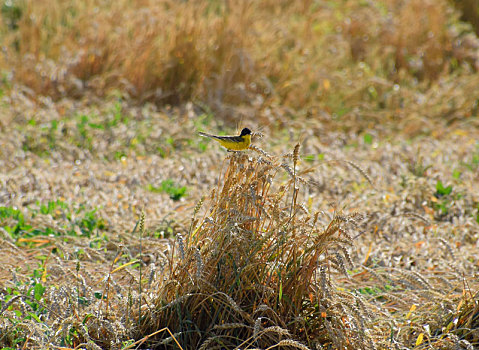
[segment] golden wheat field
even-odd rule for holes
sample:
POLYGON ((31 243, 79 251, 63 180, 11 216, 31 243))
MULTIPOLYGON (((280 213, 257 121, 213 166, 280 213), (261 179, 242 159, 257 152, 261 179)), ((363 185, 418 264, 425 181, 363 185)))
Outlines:
POLYGON ((0 350, 11 349, 242 349, 349 349, 479 349, 479 4, 473 0, 248 0, 232 1, 116 0, 0 0, 0 350), (251 147, 243 152, 229 152, 198 132, 236 136, 245 126, 253 131, 251 147))

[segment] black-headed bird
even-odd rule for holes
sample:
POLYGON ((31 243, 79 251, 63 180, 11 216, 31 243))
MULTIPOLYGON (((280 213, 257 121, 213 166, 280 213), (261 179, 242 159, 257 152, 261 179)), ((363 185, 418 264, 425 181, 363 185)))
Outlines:
POLYGON ((211 138, 215 140, 221 144, 221 145, 229 150, 236 151, 241 151, 246 149, 250 146, 251 142, 251 130, 245 127, 241 132, 239 136, 218 136, 205 133, 199 131, 199 135, 211 138))

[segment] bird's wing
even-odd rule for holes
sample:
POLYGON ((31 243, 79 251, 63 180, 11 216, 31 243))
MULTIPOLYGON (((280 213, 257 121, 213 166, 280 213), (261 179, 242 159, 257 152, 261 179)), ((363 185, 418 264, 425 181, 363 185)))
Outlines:
POLYGON ((245 139, 241 136, 216 136, 215 138, 226 141, 238 143, 245 141, 243 140, 245 139))

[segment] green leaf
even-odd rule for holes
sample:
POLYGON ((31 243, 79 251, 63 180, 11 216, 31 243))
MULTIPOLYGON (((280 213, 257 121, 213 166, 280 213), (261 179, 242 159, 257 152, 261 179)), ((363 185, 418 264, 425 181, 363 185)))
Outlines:
POLYGON ((279 295, 279 302, 283 301, 282 300, 283 294, 282 285, 282 281, 280 282, 279 295))
POLYGON ((39 323, 43 323, 40 319, 35 313, 29 312, 28 311, 28 315, 33 318, 33 319, 39 323))
POLYGON ((159 187, 156 187, 151 184, 148 184, 146 188, 149 192, 157 193, 161 193, 162 191, 163 190, 159 187))
POLYGON ((88 320, 89 319, 94 316, 93 314, 89 313, 83 318, 82 324, 86 324, 86 323, 88 320))
POLYGON ((170 197, 170 198, 174 200, 178 200, 182 197, 186 195, 187 187, 183 186, 179 187, 181 186, 176 185, 172 179, 169 179, 162 181, 160 187, 156 187, 150 184, 147 185, 147 190, 151 192, 157 193, 164 192, 162 193, 167 193, 170 197))
POLYGON ((34 287, 34 298, 39 301, 40 301, 46 289, 41 283, 36 283, 34 287))
POLYGON ((453 187, 452 189, 452 185, 447 186, 445 188, 443 184, 439 179, 436 185, 436 195, 440 197, 443 196, 451 194, 453 187))
POLYGON ((364 139, 364 143, 367 144, 371 145, 373 141, 373 136, 371 134, 367 133, 365 133, 363 139, 364 139))
POLYGON ((314 161, 316 158, 314 154, 310 154, 312 155, 307 155, 303 156, 304 161, 309 162, 314 162, 314 161))

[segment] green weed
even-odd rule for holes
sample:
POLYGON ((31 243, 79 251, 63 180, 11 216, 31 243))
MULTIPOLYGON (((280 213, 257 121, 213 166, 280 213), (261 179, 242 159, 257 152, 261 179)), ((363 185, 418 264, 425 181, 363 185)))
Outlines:
POLYGON ((110 120, 106 120, 106 124, 105 128, 112 128, 117 126, 120 124, 129 125, 127 124, 131 121, 130 120, 127 116, 123 114, 123 109, 122 105, 120 101, 117 101, 114 105, 112 109, 112 119, 110 120))
POLYGON ((89 123, 89 116, 85 115, 80 115, 77 122, 77 128, 80 138, 78 144, 78 146, 82 148, 91 149, 92 147, 92 137, 89 132, 89 127, 91 127, 96 124, 89 123))
POLYGON ((438 198, 449 195, 452 191, 453 189, 452 185, 450 185, 446 187, 443 184, 440 180, 438 180, 436 185, 436 189, 435 196, 438 198))
POLYGON ((211 124, 211 123, 214 119, 214 114, 208 106, 204 105, 201 106, 208 111, 207 112, 199 115, 193 120, 193 123, 195 130, 199 130, 211 124))
POLYGON ((364 143, 368 145, 372 145, 373 141, 373 136, 371 134, 367 133, 365 133, 363 137, 364 143))
POLYGON ((445 187, 442 182, 438 179, 436 186, 436 191, 434 194, 435 199, 432 203, 432 207, 439 212, 440 216, 444 216, 447 215, 449 210, 451 206, 451 200, 449 195, 451 194, 453 188, 452 185, 445 187))
POLYGON ((312 155, 307 155, 303 156, 303 160, 305 160, 307 162, 311 163, 315 161, 316 157, 313 153, 312 155))
POLYGON ((1 11, 2 19, 6 22, 8 29, 14 31, 18 29, 18 23, 21 18, 23 14, 23 9, 20 5, 20 1, 16 0, 12 0, 10 1, 2 1, 1 11))
POLYGON ((301 158, 306 162, 311 163, 313 163, 316 161, 320 161, 324 160, 324 154, 322 153, 318 153, 320 154, 313 154, 305 155, 301 158))
POLYGON ((173 219, 168 220, 165 217, 155 229, 153 235, 153 237, 158 238, 170 238, 174 237, 175 233, 175 227, 178 223, 173 219))
POLYGON ((176 201, 186 195, 187 187, 183 186, 176 185, 174 181, 172 179, 169 179, 162 181, 160 186, 156 187, 151 184, 147 184, 147 190, 151 192, 158 193, 165 193, 169 195, 171 199, 172 199, 176 201))
POLYGON ((25 223, 25 219, 22 212, 16 208, 10 207, 0 207, 0 224, 6 232, 10 234, 13 237, 19 235, 23 232, 31 230, 32 228, 31 226, 25 223))
POLYGON ((120 160, 124 159, 127 155, 126 152, 122 151, 116 151, 114 155, 114 159, 116 160, 120 160))
MULTIPOLYGON (((31 132, 30 133, 30 129, 25 130, 25 137, 21 148, 25 151, 29 151, 42 157, 47 157, 51 155, 51 151, 55 149, 58 145, 59 133, 58 127, 59 121, 57 120, 51 120, 50 123, 46 123, 40 126, 39 131, 31 132)), ((27 126, 28 126, 35 130, 39 127, 36 120, 32 118, 28 121, 27 126)))
POLYGON ((426 165, 422 157, 419 157, 417 160, 413 160, 409 162, 408 167, 409 170, 414 176, 419 177, 424 177, 427 175, 427 171, 433 166, 431 165, 426 165))
POLYGON ((107 227, 104 219, 96 215, 97 209, 88 209, 82 203, 73 209, 66 203, 60 200, 44 203, 37 202, 38 208, 29 209, 31 216, 31 220, 27 220, 21 211, 12 207, 0 207, 0 223, 6 231, 11 237, 21 241, 38 236, 60 236, 64 235, 75 236, 79 234, 90 237, 107 227), (60 222, 57 227, 35 227, 35 218, 41 215, 49 215, 56 221, 60 222))
POLYGON ((206 151, 207 149, 208 143, 204 141, 201 141, 196 144, 198 150, 202 153, 206 151))
POLYGON ((432 202, 432 207, 437 211, 438 211, 440 216, 444 216, 447 215, 454 204, 455 201, 460 200, 463 196, 463 194, 458 192, 453 194, 453 186, 451 185, 446 186, 438 179, 436 186, 436 190, 434 194, 434 198, 435 198, 432 202))
POLYGON ((358 288, 357 290, 360 294, 364 295, 371 296, 375 297, 384 293, 384 292, 385 291, 378 287, 366 287, 362 288, 358 288))
POLYGON ((7 286, 3 291, 3 302, 10 305, 4 311, 11 311, 6 315, 13 315, 6 318, 12 326, 13 330, 10 338, 12 347, 26 342, 26 338, 22 324, 32 322, 42 324, 44 323, 43 317, 48 313, 44 306, 44 294, 46 290, 44 283, 48 276, 41 262, 38 268, 34 269, 25 282, 16 281, 13 286, 7 286), (20 298, 28 307, 18 307, 14 300, 20 298))

